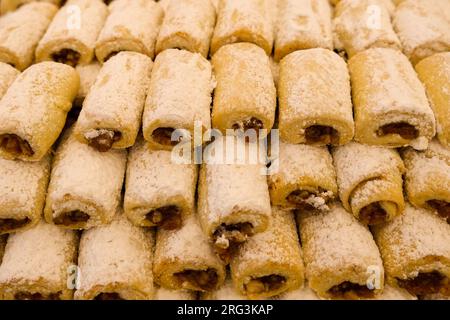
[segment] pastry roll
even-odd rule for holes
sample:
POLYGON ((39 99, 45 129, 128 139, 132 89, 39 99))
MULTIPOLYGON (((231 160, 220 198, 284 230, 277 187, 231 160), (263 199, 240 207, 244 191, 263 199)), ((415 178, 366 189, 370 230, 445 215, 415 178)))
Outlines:
POLYGON ((0 18, 0 49, 0 61, 8 64, 20 70, 24 70, 31 65, 34 59, 34 55, 35 49, 57 11, 57 7, 49 3, 41 2, 34 2, 23 6, 16 11, 8 14, 0 18))
POLYGON ((9 236, 0 270, 0 292, 3 292, 5 300, 72 300, 73 292, 68 283, 70 276, 71 268, 75 266, 78 242, 78 237, 74 231, 62 229, 41 221, 34 227, 23 232, 14 233, 9 236))
POLYGON ((271 55, 274 38, 274 5, 271 0, 247 0, 243 2, 240 0, 220 0, 218 11, 217 21, 211 43, 211 54, 215 54, 218 49, 224 45, 241 42, 245 42, 252 43, 262 48, 267 55, 271 55))
POLYGON ((302 143, 318 145, 342 145, 353 139, 354 131, 350 82, 347 66, 343 59, 333 52, 322 48, 306 50, 297 51, 286 56, 280 63, 280 76, 278 88, 279 100, 279 127, 281 140, 288 143, 302 143))
POLYGON ((423 87, 407 58, 400 51, 384 48, 368 49, 356 55, 349 62, 349 68, 351 76, 353 99, 355 110, 355 140, 362 143, 374 145, 381 145, 389 147, 397 147, 410 145, 417 149, 426 149, 428 142, 435 134, 435 119, 429 104, 423 87))
POLYGON ((67 64, 73 66, 80 64, 89 64, 94 56, 95 43, 107 17, 108 9, 106 5, 100 0, 68 0, 64 6, 56 15, 44 36, 41 40, 36 50, 36 61, 43 61, 50 60, 67 64))
POLYGON ((171 290, 178 290, 185 289, 199 291, 209 291, 214 290, 221 286, 224 281, 226 273, 225 267, 219 259, 214 253, 198 222, 197 213, 193 213, 184 220, 182 228, 172 231, 162 229, 158 229, 156 241, 155 256, 155 260, 153 266, 153 273, 155 278, 155 282, 161 286, 171 290))
POLYGON ((359 52, 363 51, 370 48, 390 48, 400 50, 401 46, 399 39, 393 29, 390 13, 383 0, 342 0, 337 5, 335 10, 334 27, 334 32, 338 42, 341 46, 340 50, 344 50, 350 58, 359 52))
POLYGON ((306 267, 306 277, 309 282, 309 286, 322 298, 345 299, 363 299, 372 298, 383 291, 384 279, 384 273, 383 266, 379 251, 369 230, 359 222, 338 203, 336 202, 328 212, 299 212, 298 217, 304 260, 306 267))
POLYGON ((439 293, 450 297, 450 225, 430 211, 421 208, 417 208, 407 205, 404 214, 397 217, 389 223, 375 228, 374 235, 382 256, 386 272, 388 282, 392 285, 404 288, 414 295, 420 296, 439 293))
POLYGON ((214 86, 211 64, 200 55, 183 50, 173 49, 168 49, 158 55, 152 72, 150 87, 143 116, 143 133, 144 137, 154 149, 170 150, 180 141, 171 135, 181 134, 180 140, 185 139, 189 140, 187 136, 193 137, 196 122, 200 123, 202 130, 206 131, 211 128, 210 114, 211 96, 214 86))
POLYGON ((433 140, 426 151, 422 152, 418 152, 410 148, 406 149, 402 154, 407 169, 405 177, 405 186, 409 201, 415 206, 429 209, 435 211, 450 224, 450 150, 441 145, 435 140, 433 140))
POLYGON ((279 147, 278 172, 268 176, 268 182, 272 205, 280 206, 286 208, 296 208, 306 210, 328 210, 327 203, 336 197, 337 193, 336 175, 332 158, 329 152, 325 147, 321 147, 280 143, 279 147))
MULTIPOLYGON (((265 165, 244 160, 239 164, 236 157, 230 165, 223 161, 216 163, 208 156, 208 152, 220 153, 223 149, 227 157, 233 153, 225 139, 217 139, 204 151, 204 161, 199 176, 198 203, 200 222, 205 233, 213 243, 214 249, 221 259, 228 263, 237 252, 238 247, 250 237, 267 229, 271 215, 270 199, 266 177, 263 173, 265 165)), ((253 144, 244 145, 243 139, 235 139, 236 147, 253 148, 253 144)))
POLYGON ((313 48, 320 48, 333 49, 333 41, 331 17, 331 9, 328 0, 280 0, 278 3, 278 16, 275 35, 275 44, 274 57, 276 61, 279 61, 285 56, 292 52, 299 50, 313 48))
POLYGON ((363 223, 371 225, 382 223, 391 220, 396 216, 402 213, 404 206, 404 202, 402 185, 403 185, 402 175, 405 171, 403 163, 397 151, 376 146, 370 146, 352 142, 346 145, 336 148, 333 152, 334 161, 336 168, 337 178, 339 189, 339 195, 344 207, 363 223))
POLYGON ((95 52, 97 59, 102 63, 106 61, 111 57, 121 51, 132 51, 141 53, 146 55, 153 59, 155 54, 155 44, 159 29, 163 19, 164 13, 159 4, 153 1, 145 0, 115 0, 109 6, 110 13, 100 34, 96 43, 95 52))
POLYGON ((436 54, 423 60, 416 65, 416 70, 420 79, 425 86, 429 101, 435 115, 437 122, 437 134, 440 142, 444 145, 450 148, 450 64, 450 52, 436 54))
POLYGON ((99 73, 101 66, 96 60, 95 62, 85 65, 78 65, 75 70, 78 72, 80 80, 80 85, 77 96, 73 103, 74 107, 81 108, 85 99, 94 83, 99 73))
POLYGON ((194 210, 195 202, 195 195, 197 180, 197 166, 194 164, 180 164, 172 162, 172 152, 163 150, 158 151, 152 150, 142 139, 134 145, 129 154, 127 169, 126 183, 124 201, 124 209, 127 216, 135 225, 144 227, 159 226, 162 228, 171 230, 180 228, 184 219, 194 210))
POLYGON ((50 171, 50 156, 48 155, 38 162, 25 162, 17 160, 7 160, 0 157, 0 234, 9 233, 30 228, 39 222, 43 210, 50 171))
POLYGON ((231 274, 234 285, 242 294, 252 299, 258 299, 271 297, 287 291, 297 289, 303 285, 304 279, 304 268, 301 250, 293 214, 289 212, 283 212, 274 208, 272 217, 268 227, 265 231, 254 236, 241 246, 238 253, 232 260, 230 266, 231 274))
POLYGON ((408 0, 403 2, 397 7, 393 22, 394 28, 398 35, 403 46, 403 50, 414 65, 423 59, 436 53, 450 51, 450 2, 447 0, 408 0))
POLYGON ((196 300, 196 293, 192 291, 186 290, 171 290, 161 287, 157 288, 156 287, 155 293, 154 300, 170 300, 174 301, 181 300, 196 300))
POLYGON ((178 0, 170 3, 165 11, 165 17, 159 33, 156 45, 156 52, 157 54, 166 49, 174 48, 183 49, 200 54, 207 58, 209 51, 210 43, 216 20, 216 10, 210 0, 178 0))
POLYGON ((225 300, 249 300, 246 296, 242 294, 235 288, 233 283, 231 277, 227 277, 223 285, 218 289, 214 291, 201 293, 201 297, 200 295, 201 300, 220 300, 218 301, 225 300))
POLYGON ((151 300, 154 294, 152 268, 153 256, 153 232, 132 225, 122 213, 118 213, 111 223, 85 231, 81 236, 78 261, 80 276, 80 286, 75 293, 75 299, 84 300, 151 300))
POLYGON ((57 139, 64 126, 68 112, 72 106, 72 102, 77 93, 79 85, 79 77, 75 70, 68 66, 52 62, 44 62, 32 66, 18 76, 0 102, 0 156, 9 159, 18 159, 30 161, 38 161, 42 159, 57 139))
POLYGON ((46 221, 65 228, 76 229, 86 229, 111 222, 120 203, 122 185, 125 172, 126 160, 126 150, 113 150, 105 153, 101 153, 77 141, 71 130, 66 133, 57 150, 53 164, 44 213, 46 221))
POLYGON ((16 78, 20 73, 18 70, 11 66, 5 63, 1 62, 0 63, 0 99, 3 97, 7 90, 9 88, 16 78))
POLYGON ((270 131, 274 123, 276 104, 276 91, 272 75, 269 59, 264 53, 262 49, 251 43, 237 43, 222 47, 212 58, 212 63, 214 70, 217 83, 214 93, 214 102, 212 114, 212 123, 213 127, 218 129, 225 133, 227 129, 244 130, 252 129, 257 131, 263 129, 270 131))
POLYGON ((13 11, 26 4, 32 2, 44 2, 51 3, 58 6, 61 4, 61 0, 3 0, 1 1, 0 2, 0 14, 4 14, 8 12, 13 11))
POLYGON ((124 149, 130 147, 134 144, 140 128, 142 115, 150 79, 152 60, 143 54, 132 52, 121 52, 106 62, 100 71, 95 82, 85 100, 75 128, 75 135, 80 142, 86 143, 98 151, 105 152, 111 149, 124 149))

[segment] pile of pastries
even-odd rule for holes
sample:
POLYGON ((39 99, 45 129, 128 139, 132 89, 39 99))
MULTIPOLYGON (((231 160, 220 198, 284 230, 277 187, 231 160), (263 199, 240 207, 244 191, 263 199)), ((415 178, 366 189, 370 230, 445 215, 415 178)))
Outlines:
POLYGON ((117 0, 111 1, 91 0, 1 0, 0 14, 0 299, 98 299, 450 299, 450 0, 439 0, 117 0))

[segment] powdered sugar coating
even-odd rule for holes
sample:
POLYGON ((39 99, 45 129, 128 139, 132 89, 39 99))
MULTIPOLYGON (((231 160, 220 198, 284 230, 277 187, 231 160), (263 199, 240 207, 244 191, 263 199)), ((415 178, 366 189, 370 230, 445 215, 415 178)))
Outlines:
POLYGON ((408 56, 413 64, 417 63, 421 60, 436 53, 450 50, 450 34, 448 30, 450 30, 450 2, 446 0, 408 0, 401 3, 396 9, 393 24, 396 31, 402 43, 405 54, 408 56))
POLYGON ((248 0, 244 1, 238 0, 220 0, 218 10, 218 17, 211 44, 211 54, 214 54, 221 46, 232 43, 241 42, 248 42, 253 43, 263 48, 267 55, 271 54, 274 35, 273 25, 274 21, 274 10, 277 8, 271 0, 248 0))
POLYGON ((165 11, 166 14, 160 31, 158 37, 156 48, 157 53, 170 48, 182 48, 193 52, 197 52, 207 57, 209 51, 210 43, 216 20, 216 10, 210 0, 178 0, 170 3, 165 11))
POLYGON ((284 142, 293 143, 306 143, 305 129, 313 125, 330 126, 340 133, 338 144, 345 144, 353 138, 354 129, 349 75, 345 61, 332 51, 326 49, 318 48, 297 51, 286 56, 280 63, 280 75, 278 92, 280 109, 279 124, 281 138, 284 142))
POLYGON ((6 92, 9 87, 20 73, 18 70, 7 64, 2 62, 0 62, 0 100, 6 92))
POLYGON ((99 73, 95 82, 85 100, 78 120, 75 129, 75 133, 80 142, 87 143, 87 135, 90 131, 100 129, 107 129, 117 131, 121 133, 121 138, 113 143, 112 148, 117 149, 121 149, 129 147, 133 145, 137 136, 141 124, 141 120, 150 79, 150 75, 153 63, 150 58, 142 54, 133 52, 120 52, 105 63, 99 73))
POLYGON ((344 49, 350 58, 354 55, 369 48, 383 47, 401 50, 401 45, 399 40, 393 29, 390 13, 386 5, 386 1, 380 0, 342 0, 337 5, 335 11, 335 17, 333 21, 335 36, 343 47, 338 49, 344 49))
POLYGON ((15 293, 20 292, 41 293, 45 294, 61 292, 61 299, 71 299, 72 295, 71 290, 67 288, 68 268, 75 263, 78 238, 75 232, 61 229, 42 221, 31 229, 13 234, 9 236, 0 270, 0 286, 8 299, 13 299, 15 293))
POLYGON ((129 222, 123 214, 119 212, 110 224, 94 228, 83 233, 81 238, 78 262, 80 270, 80 287, 75 294, 75 299, 93 299, 99 294, 105 292, 115 292, 125 299, 152 299, 154 290, 152 270, 154 238, 153 233, 148 230, 134 226, 129 222))
POLYGON ((98 225, 108 223, 112 220, 121 200, 121 192, 126 163, 126 150, 113 150, 103 153, 97 151, 87 145, 77 141, 70 130, 58 148, 54 160, 48 192, 45 214, 46 219, 49 223, 60 214, 78 210, 87 213, 90 217, 88 221, 74 228, 88 228, 98 225))
POLYGON ((57 7, 49 3, 44 3, 34 2, 29 4, 24 5, 15 11, 7 14, 0 18, 0 61, 11 64, 19 70, 23 70, 33 63, 35 49, 57 11, 57 7))
POLYGON ((96 79, 101 68, 101 64, 96 61, 87 65, 79 65, 75 68, 78 73, 80 78, 80 87, 78 92, 77 99, 83 100, 88 94, 96 79))
POLYGON ((374 229, 374 235, 382 255, 388 278, 391 282, 395 283, 396 278, 403 279, 412 278, 417 276, 419 272, 426 272, 439 271, 450 278, 450 225, 429 211, 417 208, 407 205, 403 214, 387 224, 374 229))
POLYGON ((115 0, 109 6, 109 15, 102 30, 99 35, 96 44, 96 55, 99 61, 103 62, 113 53, 121 51, 135 51, 147 55, 153 59, 155 55, 155 44, 164 15, 164 11, 159 4, 153 1, 145 0, 115 0))
POLYGON ((331 19, 331 12, 328 0, 282 0, 278 2, 278 14, 275 35, 275 49, 274 56, 276 61, 280 61, 284 56, 296 50, 320 47, 328 49, 333 49, 333 41, 331 19))
POLYGON ((108 9, 102 0, 69 0, 58 12, 55 16, 38 46, 36 50, 36 60, 41 61, 52 60, 52 55, 59 52, 64 49, 72 49, 80 54, 79 64, 87 64, 91 62, 94 56, 95 43, 108 15, 108 9))

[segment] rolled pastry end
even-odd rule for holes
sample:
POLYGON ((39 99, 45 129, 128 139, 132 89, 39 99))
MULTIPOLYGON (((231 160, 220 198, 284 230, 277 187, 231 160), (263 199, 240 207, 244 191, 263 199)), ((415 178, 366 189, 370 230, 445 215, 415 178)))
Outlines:
POLYGON ((313 125, 305 128, 305 139, 307 144, 315 144, 326 145, 330 144, 335 145, 339 144, 340 135, 337 130, 330 126, 317 125, 313 125))
POLYGON ((338 299, 349 299, 354 300, 363 298, 364 299, 371 299, 375 297, 375 291, 368 288, 367 285, 363 285, 351 282, 352 281, 345 281, 341 283, 330 288, 327 292, 331 297, 338 299))
POLYGON ((0 134, 0 148, 3 152, 5 154, 10 158, 20 158, 24 156, 26 157, 30 157, 34 155, 34 152, 27 140, 22 138, 15 134, 0 134))
POLYGON ((87 141, 88 145, 92 147, 100 152, 107 152, 112 148, 113 144, 121 140, 123 135, 120 131, 109 129, 95 129, 87 131, 84 135, 84 137, 87 141))
POLYGON ((26 217, 22 219, 5 218, 1 219, 0 220, 0 235, 3 234, 12 232, 18 229, 21 229, 30 224, 32 221, 30 218, 26 217))
POLYGON ((75 41, 66 42, 62 43, 55 40, 38 47, 36 50, 36 61, 52 61, 61 63, 66 64, 70 66, 75 67, 79 64, 88 64, 92 59, 93 54, 92 51, 79 41, 75 41))
POLYGON ((380 137, 388 135, 398 135, 403 139, 407 140, 411 140, 415 139, 419 137, 419 131, 415 126, 410 124, 406 122, 394 122, 392 123, 385 124, 381 126, 380 126, 376 133, 380 137))
POLYGON ((141 226, 149 227, 154 226, 159 227, 166 230, 176 230, 180 228, 182 224, 182 208, 176 205, 166 205, 164 206, 150 209, 146 208, 136 208, 129 210, 134 212, 128 216, 137 224, 141 226), (139 216, 140 221, 136 221, 138 220, 137 216, 139 216), (143 212, 143 214, 139 213, 143 212))
POLYGON ((297 209, 306 210, 327 210, 328 208, 327 203, 334 199, 334 194, 332 191, 328 191, 320 187, 316 191, 308 190, 297 189, 289 193, 286 198, 287 202, 292 205, 297 209))
POLYGON ((246 241, 247 241, 248 237, 252 236, 254 233, 253 225, 247 221, 242 223, 228 224, 223 223, 214 231, 213 236, 214 249, 216 253, 220 258, 220 259, 226 263, 229 263, 231 259, 237 252, 240 245, 246 241))
POLYGON ((436 210, 440 217, 445 218, 450 225, 450 204, 448 201, 444 200, 443 200, 434 199, 426 201, 427 205, 436 210))
POLYGON ((445 296, 450 296, 450 280, 448 277, 437 271, 433 271, 429 272, 421 272, 416 276, 411 278, 403 279, 397 278, 397 283, 400 287, 405 289, 413 295, 422 296, 430 294, 442 294, 445 296))
POLYGON ((73 199, 72 197, 64 196, 61 200, 51 203, 48 198, 44 212, 47 223, 51 223, 65 229, 85 229, 89 227, 104 223, 109 223, 110 221, 102 216, 101 215, 102 210, 99 209, 95 206, 81 201, 81 199, 73 199))
POLYGON ((250 278, 248 282, 244 286, 245 291, 249 297, 256 296, 260 297, 261 296, 273 296, 277 294, 277 292, 283 292, 284 290, 282 289, 286 282, 286 277, 282 275, 276 274, 265 275, 267 276, 256 277, 250 278))
POLYGON ((42 293, 40 292, 34 293, 30 291, 21 291, 14 294, 14 300, 61 300, 61 296, 62 292, 58 291, 59 292, 46 293, 42 293))
POLYGON ((211 291, 217 288, 219 281, 219 276, 217 270, 210 268, 204 270, 191 270, 187 269, 173 274, 180 287, 187 289, 199 291, 211 291))

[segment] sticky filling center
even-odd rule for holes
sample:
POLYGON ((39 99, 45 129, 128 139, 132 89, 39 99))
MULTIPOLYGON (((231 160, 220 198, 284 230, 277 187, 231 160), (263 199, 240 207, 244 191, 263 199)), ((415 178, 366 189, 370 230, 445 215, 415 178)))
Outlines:
POLYGON ((400 122, 398 123, 393 123, 387 124, 383 126, 378 129, 377 134, 379 136, 383 136, 391 134, 396 134, 400 135, 403 139, 410 140, 416 139, 419 135, 419 131, 412 125, 408 123, 404 122, 400 122))
POLYGON ((339 132, 330 126, 314 125, 305 129, 305 138, 307 143, 312 144, 318 144, 316 143, 325 144, 339 144, 339 132))
POLYGON ((444 218, 450 223, 450 203, 440 200, 431 200, 426 202, 433 208, 436 209, 439 215, 444 218))
POLYGON ((85 137, 88 141, 89 146, 90 146, 101 152, 105 152, 109 151, 114 143, 118 141, 122 138, 122 132, 106 129, 97 129, 85 135, 85 137))
POLYGON ((206 270, 187 270, 173 274, 182 284, 186 283, 192 288, 196 290, 210 291, 216 288, 218 281, 218 276, 216 270, 212 269, 211 267, 206 270))
POLYGON ((83 212, 78 210, 73 210, 75 211, 72 211, 60 214, 58 217, 54 218, 54 223, 57 225, 71 226, 72 225, 88 221, 90 217, 89 215, 83 212))
POLYGON ((56 62, 62 63, 75 67, 78 63, 81 57, 80 53, 74 50, 70 49, 63 49, 58 52, 52 54, 52 60, 56 62))
POLYGON ((245 285, 245 290, 250 294, 258 294, 275 291, 281 288, 285 283, 287 279, 283 276, 275 274, 261 277, 253 278, 245 285))
POLYGON ((172 133, 176 130, 173 128, 166 127, 162 127, 154 130, 152 134, 152 139, 157 143, 161 145, 168 146, 174 146, 180 141, 172 141, 172 133))
POLYGON ((213 235, 213 238, 215 250, 218 255, 224 262, 228 263, 235 254, 240 244, 244 243, 248 238, 249 236, 253 235, 253 227, 251 223, 245 222, 229 225, 223 224, 217 228, 213 235))
POLYGON ((373 290, 371 290, 366 286, 353 283, 349 281, 344 282, 331 288, 327 291, 332 295, 337 298, 351 299, 366 298, 373 298, 374 294, 373 290))
POLYGON ((362 222, 369 225, 374 225, 379 224, 385 222, 387 217, 387 213, 381 206, 379 202, 375 202, 366 206, 360 210, 359 217, 361 221, 362 222))
POLYGON ((53 293, 48 294, 46 295, 39 293, 33 293, 22 291, 24 292, 19 292, 14 295, 15 300, 60 300, 60 298, 61 292, 53 293))
POLYGON ((263 129, 264 125, 262 121, 254 117, 250 117, 252 118, 246 120, 240 121, 232 125, 232 129, 235 130, 242 130, 247 131, 245 130, 253 129, 257 131, 261 129, 263 129))
POLYGON ((406 290, 415 295, 421 296, 421 295, 442 293, 446 294, 450 294, 450 283, 449 279, 437 271, 426 273, 419 273, 417 277, 409 279, 397 279, 399 286, 406 289, 406 290))
POLYGON ((95 300, 124 300, 118 293, 114 292, 101 292, 103 293, 99 293, 94 299, 95 300))
POLYGON ((26 156, 31 156, 35 153, 34 152, 31 147, 27 141, 14 134, 5 134, 0 136, 0 148, 1 148, 7 152, 15 156, 25 155, 26 156))
POLYGON ((174 230, 180 228, 182 222, 181 215, 181 211, 178 206, 170 205, 172 206, 167 206, 156 209, 149 212, 146 216, 146 220, 157 226, 167 230, 174 230))
POLYGON ((0 233, 1 233, 13 230, 20 228, 24 226, 30 222, 30 220, 29 218, 19 219, 14 219, 9 218, 5 219, 0 219, 0 233))

